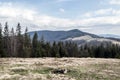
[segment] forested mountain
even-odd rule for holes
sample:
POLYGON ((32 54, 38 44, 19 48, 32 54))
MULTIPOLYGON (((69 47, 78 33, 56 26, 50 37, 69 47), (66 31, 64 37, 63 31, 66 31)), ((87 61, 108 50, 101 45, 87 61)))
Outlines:
POLYGON ((24 34, 21 34, 21 26, 19 22, 17 26, 15 31, 13 27, 10 31, 9 28, 9 26, 7 22, 6 21, 5 26, 2 27, 1 23, 0 26, 0 57, 88 57, 105 58, 120 58, 120 43, 118 40, 103 38, 96 35, 80 31, 76 29, 75 30, 65 31, 42 31, 28 32, 28 29, 25 30, 24 34))
POLYGON ((52 42, 55 41, 62 41, 69 38, 74 38, 83 36, 88 35, 89 35, 94 38, 99 38, 99 36, 92 34, 84 32, 81 31, 77 29, 72 29, 74 30, 64 31, 48 31, 50 30, 37 31, 29 32, 29 33, 32 39, 35 32, 37 32, 39 40, 43 35, 45 40, 46 41, 52 42))
POLYGON ((94 46, 102 44, 100 43, 105 43, 112 42, 114 44, 120 44, 120 40, 116 38, 109 38, 101 37, 97 35, 84 32, 77 29, 72 29, 74 30, 64 31, 49 31, 45 30, 41 31, 37 31, 29 32, 29 36, 30 34, 32 40, 33 37, 35 32, 37 32, 39 41, 41 38, 42 37, 44 36, 44 40, 48 42, 53 43, 54 41, 58 42, 59 41, 63 41, 63 42, 67 41, 71 41, 76 43, 77 45, 78 43, 78 47, 79 46, 87 44, 92 45, 94 46))

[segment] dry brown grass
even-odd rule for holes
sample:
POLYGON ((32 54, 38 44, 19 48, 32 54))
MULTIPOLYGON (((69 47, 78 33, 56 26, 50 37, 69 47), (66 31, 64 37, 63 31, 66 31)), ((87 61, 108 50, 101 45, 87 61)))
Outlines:
POLYGON ((1 58, 0 61, 0 80, 119 80, 120 78, 120 59, 103 59, 97 58, 99 59, 93 58, 1 58), (52 73, 52 70, 56 69, 60 69, 58 68, 63 69, 68 69, 69 71, 68 73, 64 74, 56 74, 52 73))

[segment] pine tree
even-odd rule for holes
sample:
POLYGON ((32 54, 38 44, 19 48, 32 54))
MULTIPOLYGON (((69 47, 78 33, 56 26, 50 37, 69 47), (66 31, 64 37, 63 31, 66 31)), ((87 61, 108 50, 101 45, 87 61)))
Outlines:
POLYGON ((47 53, 46 55, 46 49, 45 51, 46 46, 43 34, 40 40, 40 44, 39 49, 42 57, 46 57, 47 53))
POLYGON ((2 30, 2 26, 0 22, 0 57, 5 57, 6 56, 3 49, 3 41, 2 30))
POLYGON ((60 57, 66 57, 66 53, 67 53, 65 49, 65 47, 63 43, 64 42, 58 42, 59 51, 60 57))
POLYGON ((30 57, 31 53, 31 41, 30 37, 28 33, 28 29, 26 28, 24 35, 24 57, 30 57))
POLYGON ((16 29, 16 33, 18 37, 21 37, 21 26, 19 22, 16 29))
POLYGON ((16 35, 17 33, 16 39, 17 37, 16 41, 17 39, 17 53, 18 57, 24 57, 23 48, 23 41, 24 43, 23 37, 21 33, 21 26, 19 22, 16 29, 16 35))
POLYGON ((31 56, 34 57, 39 57, 40 56, 39 53, 39 45, 37 32, 35 32, 33 37, 32 44, 32 52, 31 56))
POLYGON ((6 21, 4 29, 4 48, 5 54, 8 56, 6 57, 10 57, 10 43, 9 45, 10 41, 9 34, 8 23, 6 21))
POLYGON ((51 56, 54 57, 60 57, 59 51, 59 47, 57 45, 55 41, 54 40, 51 50, 51 56))
POLYGON ((12 28, 10 34, 10 52, 12 57, 15 57, 16 55, 16 46, 17 42, 16 44, 16 39, 14 31, 14 28, 12 28))
POLYGON ((50 54, 51 50, 51 46, 49 42, 46 42, 45 49, 46 57, 51 57, 51 52, 50 54))

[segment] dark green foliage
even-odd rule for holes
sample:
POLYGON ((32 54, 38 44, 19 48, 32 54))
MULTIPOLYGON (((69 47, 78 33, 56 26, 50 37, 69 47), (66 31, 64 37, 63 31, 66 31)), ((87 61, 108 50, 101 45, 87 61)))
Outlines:
POLYGON ((33 37, 32 44, 32 55, 30 56, 35 57, 39 57, 40 56, 39 51, 39 45, 37 32, 36 31, 33 37))
POLYGON ((10 42, 9 34, 8 23, 6 21, 4 29, 4 36, 3 40, 4 42, 3 41, 4 45, 4 52, 6 53, 3 53, 7 56, 5 57, 10 57, 10 51, 9 53, 10 49, 10 45, 9 40, 10 42))
POLYGON ((3 41, 2 30, 2 26, 0 22, 0 57, 5 57, 6 56, 3 49, 3 41))
POLYGON ((50 55, 51 51, 51 46, 49 42, 46 42, 44 50, 45 50, 45 55, 46 53, 45 57, 51 57, 51 53, 50 55))
POLYGON ((16 51, 17 57, 24 57, 24 48, 23 50, 24 42, 23 35, 21 33, 21 26, 19 22, 17 26, 16 32, 17 36, 16 34, 16 39, 17 43, 16 47, 17 53, 16 51))
POLYGON ((51 57, 60 57, 59 50, 59 49, 56 42, 54 40, 51 50, 51 57))
POLYGON ((24 55, 23 57, 30 57, 31 53, 31 42, 30 35, 28 33, 28 29, 26 28, 24 35, 24 44, 23 48, 24 52, 23 51, 24 55))
MULTIPOLYGON (((113 43, 109 43, 105 46, 104 44, 99 45, 101 46, 96 46, 92 47, 94 46, 86 48, 86 50, 83 49, 82 52, 83 54, 85 50, 86 51, 87 49, 88 53, 87 52, 88 56, 86 57, 90 57, 101 58, 120 58, 119 55, 120 57, 120 46, 119 45, 111 44, 113 43)), ((82 55, 81 57, 83 57, 82 55)))
POLYGON ((54 41, 53 43, 47 42, 45 42, 44 37, 43 35, 39 41, 37 33, 36 31, 35 33, 32 40, 31 39, 29 33, 28 35, 28 31, 27 27, 24 34, 21 34, 21 26, 19 22, 16 29, 16 31, 15 33, 13 27, 10 33, 9 30, 7 22, 6 21, 3 33, 2 32, 2 26, 0 23, 0 57, 24 57, 22 58, 29 57, 59 57, 57 58, 66 57, 87 57, 104 58, 120 58, 120 45, 110 43, 110 42, 104 44, 104 42, 102 43, 98 46, 91 46, 88 44, 83 45, 79 47, 76 43, 70 41, 64 42, 56 42, 54 41))

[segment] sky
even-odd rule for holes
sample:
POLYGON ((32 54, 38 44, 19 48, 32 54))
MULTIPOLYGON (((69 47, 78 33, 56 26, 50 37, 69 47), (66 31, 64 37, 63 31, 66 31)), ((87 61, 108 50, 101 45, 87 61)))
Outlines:
POLYGON ((8 22, 10 28, 15 28, 20 21, 22 28, 23 31, 27 26, 29 30, 29 31, 44 30, 54 30, 52 31, 59 30, 64 30, 79 29, 79 30, 95 34, 113 34, 120 35, 120 0, 0 0, 0 22, 4 27, 5 22, 8 22))

